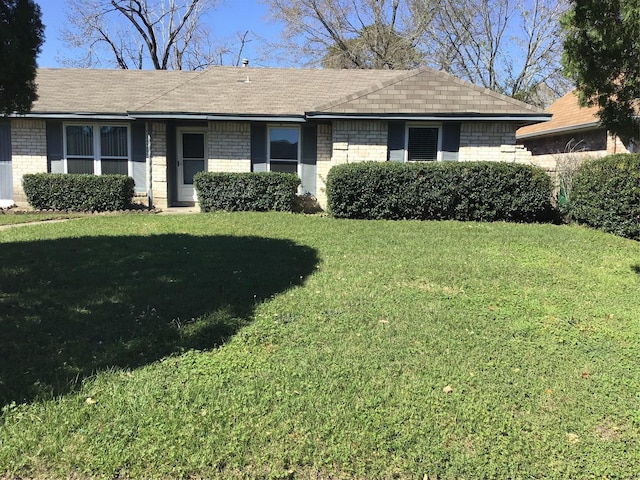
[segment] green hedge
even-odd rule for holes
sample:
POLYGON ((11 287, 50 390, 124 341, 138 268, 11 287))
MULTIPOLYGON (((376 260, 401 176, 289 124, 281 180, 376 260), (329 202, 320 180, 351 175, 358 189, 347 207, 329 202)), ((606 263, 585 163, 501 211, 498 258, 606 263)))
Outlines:
POLYGON ((526 222, 547 221, 553 218, 554 210, 551 203, 552 185, 550 177, 540 168, 527 165, 495 162, 443 162, 402 164, 398 163, 365 162, 341 165, 331 168, 327 180, 327 192, 329 211, 336 218, 441 220, 448 219, 467 221, 503 221, 526 222))
POLYGON ((297 189, 301 182, 295 174, 269 172, 261 173, 223 173, 199 172, 194 177, 194 183, 201 211, 205 212, 218 210, 231 211, 293 211, 296 201, 297 189))
POLYGON ((131 205, 134 192, 134 179, 124 175, 59 174, 42 173, 40 174, 27 174, 23 176, 23 188, 28 202, 33 208, 41 210, 88 211, 113 211, 125 209, 131 205))
POLYGON ((588 161, 579 167, 573 180, 572 194, 568 209, 570 220, 628 238, 640 240, 640 154, 618 154, 588 161))

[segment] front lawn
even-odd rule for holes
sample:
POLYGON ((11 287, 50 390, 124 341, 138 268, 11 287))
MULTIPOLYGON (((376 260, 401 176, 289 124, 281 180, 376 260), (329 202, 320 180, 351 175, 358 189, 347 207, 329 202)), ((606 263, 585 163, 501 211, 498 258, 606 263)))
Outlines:
POLYGON ((632 478, 640 466, 640 312, 640 243, 581 228, 563 226, 437 222, 348 221, 288 214, 235 213, 180 216, 121 215, 0 231, 0 478, 419 478, 632 478))

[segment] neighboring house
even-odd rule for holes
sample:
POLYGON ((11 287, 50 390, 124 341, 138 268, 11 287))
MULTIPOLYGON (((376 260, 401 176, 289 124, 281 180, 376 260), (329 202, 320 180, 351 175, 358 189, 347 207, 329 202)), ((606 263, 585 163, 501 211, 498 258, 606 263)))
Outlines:
POLYGON ((597 116, 597 107, 580 107, 574 90, 552 103, 545 112, 552 114, 552 120, 543 124, 536 124, 522 127, 516 132, 517 143, 523 146, 532 153, 532 162, 551 170, 556 170, 558 161, 569 155, 579 158, 590 157, 598 157, 615 153, 629 153, 632 148, 624 145, 619 138, 609 135, 608 131, 601 124, 597 116))
POLYGON ((530 153, 515 144, 516 128, 549 120, 551 116, 534 107, 430 69, 406 71, 277 69, 230 67, 212 67, 202 71, 163 71, 40 69, 37 78, 39 99, 29 114, 0 121, 0 200, 6 204, 26 202, 20 181, 25 173, 47 172, 128 174, 135 179, 137 200, 147 201, 160 208, 194 204, 193 174, 198 171, 245 172, 277 171, 298 173, 302 181, 301 192, 316 196, 322 206, 326 204, 325 181, 331 167, 340 163, 368 161, 461 161, 482 160, 530 162, 530 153))

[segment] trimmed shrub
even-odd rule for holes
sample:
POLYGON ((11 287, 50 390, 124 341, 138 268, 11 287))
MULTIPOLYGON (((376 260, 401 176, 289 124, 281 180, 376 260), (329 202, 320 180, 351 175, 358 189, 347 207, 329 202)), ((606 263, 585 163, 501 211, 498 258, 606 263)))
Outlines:
POLYGON ((551 203, 552 185, 550 177, 540 168, 528 165, 494 162, 443 162, 402 164, 396 163, 365 162, 341 165, 332 168, 327 177, 327 192, 329 211, 336 218, 382 219, 454 220, 469 221, 505 221, 524 222, 549 221, 553 216, 554 211, 551 203))
POLYGON ((34 209, 47 210, 79 211, 83 212, 92 211, 115 211, 124 209, 131 205, 134 194, 134 179, 124 175, 59 174, 41 173, 39 174, 27 174, 23 176, 23 188, 28 202, 34 209))
POLYGON ((640 240, 640 154, 617 154, 597 159, 587 161, 578 169, 573 180, 573 187, 571 200, 569 206, 569 219, 582 224, 624 237, 633 239, 640 240))
POLYGON ((201 211, 206 212, 218 210, 231 211, 293 211, 296 204, 296 195, 300 180, 296 174, 270 172, 258 173, 223 173, 199 172, 194 177, 194 183, 201 211))

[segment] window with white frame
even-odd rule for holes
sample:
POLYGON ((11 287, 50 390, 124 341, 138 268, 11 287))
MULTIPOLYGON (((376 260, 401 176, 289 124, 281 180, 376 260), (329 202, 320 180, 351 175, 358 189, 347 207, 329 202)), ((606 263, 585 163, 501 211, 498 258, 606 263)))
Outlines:
POLYGON ((441 142, 442 138, 440 125, 408 125, 407 130, 406 161, 413 162, 436 161, 441 159, 440 150, 441 152, 441 142))
POLYGON ((129 175, 130 148, 128 127, 124 125, 70 124, 65 126, 64 132, 65 136, 64 142, 65 146, 65 173, 106 174, 118 174, 129 175))
POLYGON ((298 166, 300 155, 300 129, 296 127, 273 126, 268 128, 269 136, 268 146, 269 148, 268 155, 269 171, 275 172, 292 173, 298 174, 298 166))

